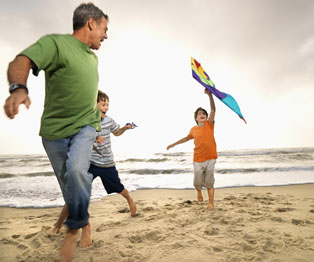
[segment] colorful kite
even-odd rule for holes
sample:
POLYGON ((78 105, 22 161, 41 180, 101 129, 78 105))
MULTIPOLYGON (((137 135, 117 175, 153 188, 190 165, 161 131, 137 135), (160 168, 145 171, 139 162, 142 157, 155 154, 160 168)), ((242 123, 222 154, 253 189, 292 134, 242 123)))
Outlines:
POLYGON ((240 109, 235 99, 230 95, 226 93, 220 91, 215 88, 215 85, 199 63, 194 59, 191 57, 192 74, 194 79, 195 79, 213 94, 219 99, 226 105, 236 113, 237 113, 240 118, 244 120, 245 124, 247 122, 246 121, 241 113, 240 109))

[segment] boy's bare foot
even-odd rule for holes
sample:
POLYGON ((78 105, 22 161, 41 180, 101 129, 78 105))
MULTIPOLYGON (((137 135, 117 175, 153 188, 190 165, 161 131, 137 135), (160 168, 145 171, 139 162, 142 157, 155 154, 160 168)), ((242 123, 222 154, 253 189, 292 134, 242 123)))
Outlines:
POLYGON ((203 202, 203 198, 202 191, 201 190, 197 190, 197 200, 201 202, 203 202))
POLYGON ((211 203, 209 203, 206 208, 206 210, 213 210, 214 209, 214 205, 211 203))
POLYGON ((79 245, 82 248, 86 248, 92 245, 91 228, 90 224, 89 223, 84 227, 82 229, 82 233, 79 245))
POLYGON ((77 242, 77 235, 78 229, 68 229, 65 237, 64 241, 60 250, 60 259, 57 261, 62 262, 69 262, 73 261, 75 253, 75 250, 77 242))
POLYGON ((137 208, 133 200, 134 199, 130 199, 129 203, 130 211, 132 217, 135 216, 137 209, 137 208))

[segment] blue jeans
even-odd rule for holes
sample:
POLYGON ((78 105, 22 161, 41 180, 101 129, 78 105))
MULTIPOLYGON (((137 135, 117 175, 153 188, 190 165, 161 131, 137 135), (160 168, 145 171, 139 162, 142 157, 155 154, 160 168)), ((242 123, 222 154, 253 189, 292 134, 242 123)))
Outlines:
POLYGON ((50 140, 42 138, 43 145, 53 168, 61 189, 65 201, 68 207, 68 217, 65 224, 71 229, 76 229, 81 228, 87 225, 89 217, 88 208, 90 200, 91 190, 91 184, 94 176, 88 172, 92 147, 96 136, 96 129, 90 126, 85 126, 76 134, 63 139, 54 140, 50 140))

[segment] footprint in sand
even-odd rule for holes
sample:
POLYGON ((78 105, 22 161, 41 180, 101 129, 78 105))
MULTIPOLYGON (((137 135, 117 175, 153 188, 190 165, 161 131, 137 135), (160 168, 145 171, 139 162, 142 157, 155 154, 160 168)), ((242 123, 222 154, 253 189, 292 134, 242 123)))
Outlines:
POLYGON ((102 232, 106 230, 107 226, 104 224, 102 224, 96 228, 95 231, 98 232, 102 232))
POLYGON ((204 230, 204 234, 207 235, 211 236, 216 235, 220 234, 219 233, 219 229, 215 227, 214 227, 204 230))
POLYGON ((300 225, 304 224, 304 221, 299 219, 293 219, 292 218, 291 223, 295 225, 300 225))
POLYGON ((223 225, 226 225, 230 222, 225 219, 225 218, 221 218, 219 221, 219 223, 223 225))
POLYGON ((267 238, 266 242, 265 243, 262 248, 264 252, 270 252, 275 253, 281 250, 283 245, 282 244, 280 240, 279 242, 279 239, 274 240, 273 238, 267 238))
POLYGON ((94 249, 95 248, 99 248, 104 246, 105 244, 106 243, 102 240, 97 240, 99 241, 95 241, 93 244, 94 249))
POLYGON ((252 251, 256 250, 256 248, 254 246, 247 243, 242 243, 241 246, 243 251, 249 252, 252 251))
POLYGON ((144 212, 152 211, 155 209, 152 207, 146 207, 142 209, 144 212))
POLYGON ((36 238, 32 240, 30 244, 31 244, 32 247, 36 249, 40 247, 41 247, 41 243, 39 239, 37 238, 36 238))
POLYGON ((223 200, 236 200, 236 197, 232 196, 227 196, 226 198, 225 196, 223 200))
POLYGON ((173 249, 176 249, 184 247, 181 243, 177 242, 172 245, 173 249))
POLYGON ((5 238, 1 239, 0 242, 2 242, 4 244, 12 245, 16 245, 19 249, 26 250, 24 249, 29 249, 29 246, 25 245, 26 244, 20 243, 18 242, 13 239, 5 238))
POLYGON ((277 212, 287 212, 292 211, 297 209, 294 208, 278 208, 274 211, 277 212))
POLYGON ((20 249, 26 250, 24 249, 29 249, 29 247, 27 245, 23 244, 19 244, 16 246, 20 249))
POLYGON ((246 234, 243 235, 243 239, 250 244, 253 245, 257 244, 257 241, 255 237, 251 235, 246 233, 246 234))
POLYGON ((156 220, 160 218, 159 216, 152 215, 144 219, 144 221, 151 221, 156 220))
POLYGON ((313 225, 314 223, 314 222, 309 220, 305 220, 305 223, 309 225, 313 225))
POLYGON ((161 236, 160 237, 160 232, 156 230, 152 231, 151 231, 144 234, 138 233, 140 234, 136 234, 130 237, 129 238, 130 242, 133 243, 141 243, 145 241, 145 240, 154 241, 165 239, 161 236))
POLYGON ((138 235, 134 235, 128 238, 129 239, 131 243, 142 243, 143 241, 143 236, 139 234, 138 235))
POLYGON ((270 220, 274 222, 278 222, 281 223, 285 221, 280 217, 270 217, 270 220))
POLYGON ((224 250, 222 248, 218 247, 213 247, 213 251, 216 252, 221 252, 224 250))
POLYGON ((130 211, 128 210, 130 209, 124 208, 117 211, 120 213, 127 213, 130 211))
POLYGON ((31 234, 27 234, 24 238, 24 239, 28 239, 33 238, 36 234, 37 236, 37 233, 33 233, 31 234))

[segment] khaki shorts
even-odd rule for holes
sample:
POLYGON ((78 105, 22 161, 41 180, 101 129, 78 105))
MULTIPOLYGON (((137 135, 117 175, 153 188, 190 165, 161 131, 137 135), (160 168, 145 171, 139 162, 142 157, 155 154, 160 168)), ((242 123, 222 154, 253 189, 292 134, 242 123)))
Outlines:
POLYGON ((214 175, 214 169, 216 161, 216 159, 213 159, 202 162, 193 162, 194 168, 194 187, 199 190, 200 190, 204 187, 209 188, 213 188, 215 180, 214 175))

